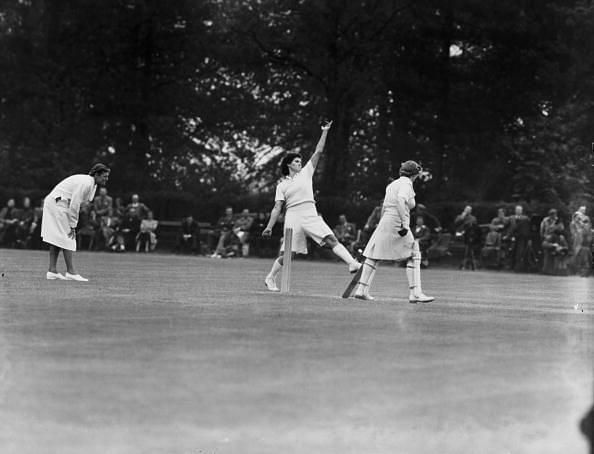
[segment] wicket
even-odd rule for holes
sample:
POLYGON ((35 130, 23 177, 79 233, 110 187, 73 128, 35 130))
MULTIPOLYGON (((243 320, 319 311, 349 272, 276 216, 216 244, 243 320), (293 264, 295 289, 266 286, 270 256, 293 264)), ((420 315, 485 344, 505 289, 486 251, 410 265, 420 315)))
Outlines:
POLYGON ((288 293, 290 290, 290 279, 291 275, 292 255, 292 234, 293 232, 291 228, 286 228, 284 234, 284 241, 283 266, 281 276, 281 293, 288 293))

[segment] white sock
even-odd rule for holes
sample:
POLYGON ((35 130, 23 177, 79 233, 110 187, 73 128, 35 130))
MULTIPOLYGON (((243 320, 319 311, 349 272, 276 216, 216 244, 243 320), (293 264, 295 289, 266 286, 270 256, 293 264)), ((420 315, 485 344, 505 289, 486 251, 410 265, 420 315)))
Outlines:
POLYGON ((267 277, 269 277, 275 279, 278 274, 282 268, 282 264, 280 262, 280 257, 274 261, 271 269, 267 277))
POLYGON ((350 265, 356 263, 356 261, 351 255, 347 249, 340 243, 337 244, 337 245, 332 248, 333 253, 336 255, 346 263, 350 265))

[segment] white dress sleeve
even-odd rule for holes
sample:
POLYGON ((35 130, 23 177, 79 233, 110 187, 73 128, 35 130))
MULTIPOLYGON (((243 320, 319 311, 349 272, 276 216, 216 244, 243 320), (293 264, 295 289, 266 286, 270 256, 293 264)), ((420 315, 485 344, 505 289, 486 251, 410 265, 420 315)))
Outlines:
POLYGON ((81 203, 88 201, 94 188, 94 185, 90 186, 86 184, 79 184, 73 191, 72 196, 69 207, 68 214, 69 224, 71 228, 76 228, 78 222, 80 207, 81 203))
POLYGON ((275 202, 278 201, 282 201, 284 202, 286 200, 283 189, 283 183, 282 181, 277 185, 276 189, 275 198, 275 202))
POLYGON ((411 185, 401 185, 398 191, 398 197, 405 200, 406 205, 409 209, 413 209, 416 205, 415 198, 415 193, 411 185))

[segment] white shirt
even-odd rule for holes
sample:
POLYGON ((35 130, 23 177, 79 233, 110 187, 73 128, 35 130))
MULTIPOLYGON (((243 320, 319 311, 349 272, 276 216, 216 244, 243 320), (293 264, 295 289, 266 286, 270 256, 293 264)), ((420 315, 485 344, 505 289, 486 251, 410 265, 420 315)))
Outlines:
POLYGON ((80 204, 87 201, 89 202, 93 200, 97 186, 93 176, 81 174, 77 174, 66 178, 59 183, 53 188, 48 197, 55 199, 59 197, 65 200, 69 200, 69 207, 68 214, 69 224, 71 228, 75 228, 78 222, 80 204))
POLYGON ((276 190, 275 201, 284 201, 287 209, 306 202, 315 203, 313 189, 313 184, 312 180, 314 172, 314 168, 312 162, 308 161, 301 171, 296 174, 292 177, 287 176, 278 183, 276 190))
POLYGON ((404 200, 406 209, 404 219, 400 219, 402 225, 407 228, 410 224, 410 210, 415 207, 416 203, 412 180, 405 176, 401 176, 401 177, 389 184, 386 188, 385 198, 383 204, 384 210, 395 214, 399 217, 396 207, 398 198, 404 200))

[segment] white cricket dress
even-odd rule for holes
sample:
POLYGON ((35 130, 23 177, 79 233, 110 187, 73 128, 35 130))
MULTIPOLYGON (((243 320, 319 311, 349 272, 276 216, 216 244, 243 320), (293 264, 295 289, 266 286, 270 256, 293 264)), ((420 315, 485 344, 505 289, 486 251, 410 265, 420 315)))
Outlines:
POLYGON ((383 214, 364 251, 363 255, 367 258, 379 260, 393 260, 400 261, 408 259, 412 256, 413 252, 414 238, 410 228, 410 210, 415 207, 415 194, 413 187, 412 180, 404 175, 386 186, 386 192, 383 204, 383 214), (397 199, 403 199, 405 207, 404 217, 402 220, 396 208, 397 199), (398 233, 403 227, 408 229, 407 235, 401 237, 398 233))
POLYGON ((48 243, 67 250, 76 251, 76 239, 68 236, 72 228, 76 227, 78 223, 79 211, 81 203, 93 200, 96 189, 96 184, 93 176, 81 174, 77 174, 66 178, 56 185, 44 200, 41 231, 41 236, 44 242, 48 243))
MULTIPOLYGON (((293 232, 291 250, 296 253, 307 254, 307 244, 306 237, 308 236, 321 245, 324 238, 334 233, 317 212, 314 199, 312 178, 315 170, 312 163, 308 161, 301 171, 292 177, 285 177, 278 184, 276 190, 275 201, 284 201, 286 207, 284 229, 291 228, 293 232)), ((284 252, 284 238, 280 249, 284 252)))

